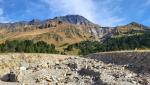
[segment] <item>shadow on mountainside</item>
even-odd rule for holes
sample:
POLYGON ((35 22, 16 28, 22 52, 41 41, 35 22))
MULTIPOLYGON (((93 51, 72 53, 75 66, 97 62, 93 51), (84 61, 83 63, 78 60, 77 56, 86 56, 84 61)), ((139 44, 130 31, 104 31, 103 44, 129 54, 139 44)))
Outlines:
POLYGON ((109 52, 111 53, 99 53, 87 55, 86 57, 91 59, 95 59, 99 61, 102 61, 107 64, 111 63, 112 64, 121 65, 125 66, 125 68, 138 74, 140 73, 141 74, 147 73, 150 74, 150 52, 111 52, 113 53, 109 52))

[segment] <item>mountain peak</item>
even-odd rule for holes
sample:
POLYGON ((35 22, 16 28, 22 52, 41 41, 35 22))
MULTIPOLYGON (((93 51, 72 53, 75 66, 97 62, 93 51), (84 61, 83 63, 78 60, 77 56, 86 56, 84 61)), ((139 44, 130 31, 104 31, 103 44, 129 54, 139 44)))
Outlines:
POLYGON ((143 25, 136 22, 132 22, 127 25, 137 26, 141 26, 143 25))
POLYGON ((84 17, 79 15, 67 15, 65 16, 56 17, 52 20, 64 21, 63 22, 74 24, 86 25, 93 24, 93 23, 84 17))
POLYGON ((36 25, 41 23, 41 20, 37 19, 32 19, 29 23, 29 24, 36 25))
POLYGON ((149 29, 149 27, 142 24, 140 24, 136 22, 132 22, 130 23, 126 26, 131 26, 139 28, 145 30, 149 29))
POLYGON ((120 26, 116 27, 116 30, 121 33, 128 32, 132 30, 140 30, 144 31, 149 30, 149 27, 143 25, 136 22, 132 22, 126 25, 122 26, 120 26))

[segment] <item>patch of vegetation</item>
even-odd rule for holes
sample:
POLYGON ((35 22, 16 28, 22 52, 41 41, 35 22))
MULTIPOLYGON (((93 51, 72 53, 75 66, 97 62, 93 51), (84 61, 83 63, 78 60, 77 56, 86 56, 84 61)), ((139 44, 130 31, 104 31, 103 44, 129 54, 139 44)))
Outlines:
MULTIPOLYGON (((65 54, 69 54, 78 53, 80 55, 86 55, 92 53, 100 52, 113 51, 127 50, 144 49, 150 49, 150 32, 138 31, 130 31, 130 32, 126 34, 133 34, 135 33, 135 35, 129 36, 114 37, 108 39, 102 43, 101 43, 97 41, 83 41, 79 43, 77 43, 70 45, 66 43, 67 44, 61 45, 66 47, 65 48, 65 49, 60 52, 56 50, 55 45, 51 44, 47 44, 47 43, 43 41, 35 42, 31 40, 22 40, 6 41, 5 43, 1 44, 0 45, 0 51, 1 53, 12 52, 17 52, 34 53, 52 53, 57 54, 55 53, 65 54), (141 33, 140 35, 136 33, 141 33)), ((60 45, 59 49, 61 47, 60 45)))
POLYGON ((142 30, 136 30, 132 29, 130 30, 129 30, 125 32, 117 32, 113 35, 122 35, 123 34, 128 35, 132 34, 130 35, 139 34, 148 33, 146 31, 142 30))
POLYGON ((21 41, 16 40, 12 41, 7 41, 3 44, 0 45, 0 50, 1 54, 3 52, 18 52, 33 53, 60 53, 55 49, 55 45, 52 44, 50 45, 43 41, 35 42, 34 42, 31 40, 27 40, 21 41))
POLYGON ((113 38, 111 38, 107 40, 103 43, 101 43, 97 41, 82 41, 82 42, 70 45, 66 48, 63 50, 67 51, 71 51, 74 47, 75 48, 80 50, 78 54, 82 55, 86 55, 92 53, 100 52, 113 51, 126 50, 130 50, 141 49, 150 48, 150 32, 146 32, 140 35, 126 36, 125 36, 113 38))
MULTIPOLYGON (((70 45, 66 48, 65 47, 64 51, 72 51, 73 48, 79 49, 79 50, 78 54, 81 55, 86 55, 86 54, 98 52, 98 47, 100 50, 101 47, 99 47, 103 45, 99 42, 95 41, 82 41, 82 42, 70 45)), ((105 47, 102 47, 101 52, 102 50, 102 49, 105 47)), ((104 49, 104 51, 105 51, 105 50, 104 49)))

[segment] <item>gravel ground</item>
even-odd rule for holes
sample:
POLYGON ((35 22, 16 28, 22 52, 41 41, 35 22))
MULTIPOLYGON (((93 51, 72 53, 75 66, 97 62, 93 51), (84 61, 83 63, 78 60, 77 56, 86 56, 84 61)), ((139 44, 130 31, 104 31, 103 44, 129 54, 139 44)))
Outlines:
MULTIPOLYGON (((145 71, 145 69, 141 70, 138 74, 137 72, 130 69, 130 68, 135 69, 139 68, 138 67, 132 63, 132 65, 131 66, 131 61, 128 61, 128 63, 124 63, 125 62, 123 59, 123 63, 119 63, 117 63, 122 61, 115 60, 117 59, 116 58, 111 58, 111 61, 118 61, 118 62, 109 62, 110 58, 109 59, 108 54, 112 56, 115 55, 116 57, 116 53, 112 54, 107 53, 103 54, 102 53, 98 54, 92 54, 85 58, 83 58, 76 56, 68 56, 70 55, 64 56, 60 55, 40 54, 1 54, 0 57, 0 75, 1 79, 0 81, 0 85, 150 85, 150 77, 148 71, 145 71), (102 55, 107 56, 106 59, 102 59, 106 57, 99 58, 102 56, 102 55)), ((143 53, 141 54, 144 55, 142 59, 145 60, 143 59, 149 60, 149 54, 143 53)), ((126 57, 128 54, 132 60, 135 55, 135 53, 126 53, 126 57)), ((137 58, 140 63, 141 63, 141 58, 137 58)), ((143 61, 148 65, 150 63, 145 61, 143 61)), ((119 58, 117 57, 118 60, 119 58)))

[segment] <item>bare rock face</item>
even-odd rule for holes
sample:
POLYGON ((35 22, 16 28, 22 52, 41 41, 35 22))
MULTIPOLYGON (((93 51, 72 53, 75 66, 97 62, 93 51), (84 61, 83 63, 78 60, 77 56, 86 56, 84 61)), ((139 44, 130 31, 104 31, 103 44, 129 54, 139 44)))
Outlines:
POLYGON ((142 62, 140 57, 145 61, 140 65, 144 65, 144 63, 148 65, 146 61, 145 60, 149 60, 148 55, 149 57, 149 54, 144 52, 140 53, 136 53, 132 52, 134 53, 122 53, 122 55, 117 53, 115 53, 111 54, 107 53, 96 54, 88 55, 92 57, 84 58, 73 56, 64 56, 58 55, 38 54, 23 54, 25 55, 19 54, 13 54, 13 58, 11 57, 12 55, 10 54, 0 55, 0 62, 2 59, 4 64, 0 63, 0 65, 2 65, 9 66, 2 69, 0 69, 1 76, 0 74, 1 79, 0 84, 5 85, 15 85, 19 84, 36 85, 149 85, 150 83, 150 76, 148 72, 144 70, 140 70, 139 74, 137 72, 130 69, 128 68, 136 68, 134 64, 130 65, 130 63, 128 62, 131 62, 133 58, 136 64, 139 60, 139 62, 142 62), (125 56, 129 56, 131 57, 126 57, 131 61, 127 61, 126 60, 125 56), (122 58, 123 57, 122 63, 121 64, 121 60, 117 61, 116 59, 120 59, 122 58), (11 68, 12 70, 13 68, 13 72, 9 72, 11 68), (136 54, 136 60, 134 57, 136 54), (119 56, 123 56, 121 58, 119 57, 119 56), (7 74, 6 78, 4 76, 7 74), (109 59, 107 56, 110 56, 109 59), (101 56, 106 56, 106 58, 105 57, 101 56), (6 61, 9 60, 9 62, 6 61), (115 55, 114 57, 112 56, 115 55))
POLYGON ((52 20, 60 21, 73 24, 76 24, 81 25, 79 24, 84 25, 90 25, 94 24, 82 16, 78 15, 67 15, 65 16, 56 17, 52 20))

